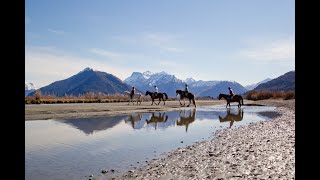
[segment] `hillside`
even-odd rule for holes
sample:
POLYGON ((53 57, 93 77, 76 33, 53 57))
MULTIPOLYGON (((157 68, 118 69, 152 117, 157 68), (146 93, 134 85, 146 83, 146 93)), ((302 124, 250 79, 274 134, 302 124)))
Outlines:
MULTIPOLYGON (((109 94, 116 94, 118 93, 123 94, 123 92, 127 90, 131 90, 130 86, 124 83, 118 78, 110 74, 103 72, 93 70, 89 68, 87 68, 82 71, 71 77, 64 80, 57 81, 47 86, 40 88, 42 95, 54 95, 59 97, 66 95, 76 95, 74 96, 82 95, 88 92, 100 93, 109 94)), ((29 94, 33 95, 34 93, 29 94)))
POLYGON ((291 71, 286 73, 285 74, 280 76, 265 83, 259 85, 255 88, 253 89, 256 91, 295 91, 295 71, 291 71))

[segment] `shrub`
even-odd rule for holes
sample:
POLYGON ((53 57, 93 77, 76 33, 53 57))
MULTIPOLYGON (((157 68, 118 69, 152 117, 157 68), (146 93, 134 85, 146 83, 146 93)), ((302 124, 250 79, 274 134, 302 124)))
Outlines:
POLYGON ((295 92, 291 91, 286 92, 282 91, 272 91, 274 92, 268 91, 248 91, 245 98, 249 100, 258 100, 271 99, 269 98, 276 99, 285 99, 283 100, 294 99, 295 97, 295 92))

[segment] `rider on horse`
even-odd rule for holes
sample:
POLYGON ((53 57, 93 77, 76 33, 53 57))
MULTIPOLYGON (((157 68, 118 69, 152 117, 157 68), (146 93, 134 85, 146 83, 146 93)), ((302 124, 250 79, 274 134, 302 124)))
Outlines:
POLYGON ((158 87, 156 86, 154 86, 154 90, 153 94, 154 98, 157 94, 158 92, 158 87))
POLYGON ((130 96, 132 99, 135 93, 135 89, 132 85, 132 90, 131 91, 130 96))
POLYGON ((189 90, 188 87, 187 83, 185 86, 184 95, 186 98, 187 96, 187 94, 189 90))
POLYGON ((233 97, 234 95, 234 91, 230 88, 232 87, 228 87, 229 91, 229 95, 230 93, 229 97, 230 101, 233 97))

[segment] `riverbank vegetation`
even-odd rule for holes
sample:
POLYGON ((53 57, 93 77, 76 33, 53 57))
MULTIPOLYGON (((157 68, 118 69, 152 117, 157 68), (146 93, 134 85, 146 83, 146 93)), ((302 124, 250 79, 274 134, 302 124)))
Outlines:
POLYGON ((257 100, 274 99, 282 99, 284 100, 295 99, 295 92, 293 91, 250 91, 245 94, 245 98, 249 100, 257 100))

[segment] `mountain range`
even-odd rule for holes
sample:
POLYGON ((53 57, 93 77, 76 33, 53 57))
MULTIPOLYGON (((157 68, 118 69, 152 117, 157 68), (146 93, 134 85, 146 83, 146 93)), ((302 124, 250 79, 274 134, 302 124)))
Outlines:
MULTIPOLYGON (((89 92, 99 93, 110 94, 122 93, 127 90, 131 90, 130 86, 122 82, 122 80, 118 78, 111 74, 105 73, 107 72, 95 71, 90 68, 86 68, 75 75, 67 79, 54 82, 47 86, 43 87, 39 89, 42 95, 54 95, 60 97, 66 95, 72 95, 76 96, 85 94, 89 92)), ((30 94, 31 96, 34 92, 30 94)))
POLYGON ((189 92, 191 92, 197 97, 205 97, 203 96, 217 97, 221 93, 228 93, 228 87, 232 87, 237 94, 241 94, 247 91, 243 86, 236 82, 232 81, 206 81, 200 80, 198 81, 192 78, 187 78, 186 80, 182 80, 177 78, 173 75, 171 75, 165 72, 155 73, 149 72, 151 71, 147 71, 143 73, 137 72, 133 72, 131 76, 124 80, 124 82, 130 85, 135 87, 144 92, 148 90, 153 91, 155 84, 159 88, 159 92, 163 92, 167 93, 169 97, 175 97, 177 93, 175 93, 177 89, 184 89, 186 84, 188 84, 189 92))
MULTIPOLYGON (((228 87, 232 88, 236 94, 243 94, 252 89, 257 90, 291 90, 295 88, 294 74, 294 70, 274 79, 266 79, 257 83, 245 87, 234 81, 226 81, 214 80, 210 81, 196 80, 192 78, 188 78, 184 80, 179 79, 174 75, 169 74, 163 71, 155 73, 148 71, 142 73, 140 72, 134 72, 127 78, 123 81, 115 76, 106 72, 96 71, 90 68, 85 68, 85 69, 67 79, 54 82, 39 89, 43 95, 54 95, 59 97, 66 95, 73 95, 75 96, 82 95, 89 92, 109 94, 122 94, 126 91, 130 91, 133 85, 139 92, 153 91, 155 85, 159 88, 159 92, 163 92, 167 93, 169 97, 176 97, 175 91, 179 89, 183 90, 188 83, 189 92, 191 92, 197 97, 217 97, 221 93, 228 94, 228 87)), ((26 84, 25 89, 33 91, 28 95, 30 96, 34 95, 35 88, 33 84, 26 84)))
POLYGON ((261 90, 268 91, 295 91, 295 71, 291 71, 286 73, 285 74, 280 76, 265 83, 263 83, 254 88, 255 91, 263 91, 261 90))
POLYGON ((258 85, 265 83, 273 79, 268 78, 264 80, 257 83, 245 86, 244 86, 247 90, 251 90, 255 89, 258 85))

